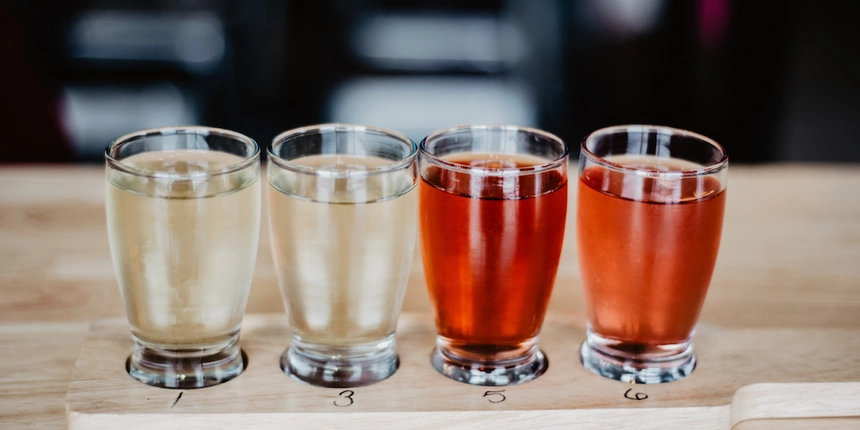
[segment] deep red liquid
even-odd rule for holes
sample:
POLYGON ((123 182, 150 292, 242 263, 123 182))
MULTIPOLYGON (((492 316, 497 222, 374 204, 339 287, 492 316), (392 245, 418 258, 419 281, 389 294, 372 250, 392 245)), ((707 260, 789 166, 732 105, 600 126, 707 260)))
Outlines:
MULTIPOLYGON (((499 178, 480 178, 431 166, 422 176, 419 190, 423 260, 431 300, 435 307, 438 333, 449 339, 461 355, 476 359, 497 359, 507 352, 514 354, 522 348, 524 343, 538 334, 543 321, 557 271, 562 245, 567 204, 566 178, 557 171, 521 177, 507 187, 502 187, 499 178), (547 193, 534 197, 516 198, 521 195, 537 194, 541 190, 547 193), (488 195, 493 198, 474 198, 473 194, 488 195)), ((462 160, 467 164, 475 160, 462 160)))
POLYGON ((679 343, 688 339, 698 319, 713 272, 720 241, 726 194, 715 177, 702 177, 670 180, 634 177, 597 166, 587 168, 581 176, 578 189, 577 228, 578 250, 587 317, 593 332, 604 337, 635 344, 648 345, 679 343))

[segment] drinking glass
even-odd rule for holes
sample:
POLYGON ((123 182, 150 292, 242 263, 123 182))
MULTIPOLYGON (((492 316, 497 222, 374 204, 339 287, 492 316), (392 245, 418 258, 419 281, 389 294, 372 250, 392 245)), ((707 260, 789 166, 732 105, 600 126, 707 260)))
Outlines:
POLYGON ((342 124, 325 124, 287 131, 276 137, 269 150, 269 206, 272 247, 276 269, 292 332, 292 343, 280 360, 285 373, 316 386, 348 388, 375 383, 392 375, 399 365, 395 340, 395 330, 405 291, 416 238, 417 210, 415 187, 417 146, 407 137, 395 132, 367 126, 342 124))
POLYGON ((117 278, 135 345, 126 366, 132 378, 153 386, 182 389, 205 387, 228 381, 241 373, 246 365, 239 347, 239 333, 254 269, 259 233, 261 199, 259 149, 252 139, 231 131, 202 127, 173 127, 136 132, 122 137, 112 143, 106 151, 106 201, 108 233, 117 278))
POLYGON ((611 379, 639 383, 662 383, 684 378, 694 370, 696 362, 691 339, 710 282, 718 252, 723 220, 728 159, 725 150, 713 140, 692 132, 665 127, 641 125, 624 125, 597 130, 582 141, 579 169, 577 220, 578 251, 587 319, 587 338, 580 350, 582 363, 588 370, 611 379))
POLYGON ((562 247, 567 205, 567 170, 568 148, 562 140, 544 131, 508 125, 470 125, 437 131, 425 138, 420 145, 419 169, 421 176, 419 204, 424 269, 436 319, 437 339, 430 361, 435 369, 449 378, 470 384, 495 386, 522 383, 540 376, 547 368, 547 359, 536 345, 555 279, 562 247))

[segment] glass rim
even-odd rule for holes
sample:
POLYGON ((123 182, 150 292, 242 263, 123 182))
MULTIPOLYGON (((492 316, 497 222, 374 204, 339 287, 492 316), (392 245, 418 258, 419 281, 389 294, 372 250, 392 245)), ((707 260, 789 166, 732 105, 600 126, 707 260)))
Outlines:
POLYGON ((372 176, 388 173, 407 168, 413 164, 418 153, 418 147, 414 141, 404 134, 393 130, 379 127, 348 123, 324 123, 300 127, 285 131, 275 136, 267 149, 269 160, 279 167, 298 173, 323 177, 340 178, 354 178, 372 176), (356 170, 337 172, 328 171, 315 167, 311 167, 297 164, 283 158, 274 153, 275 147, 283 144, 289 139, 308 134, 323 134, 327 132, 339 132, 337 131, 356 132, 360 131, 365 132, 370 131, 386 137, 390 137, 410 147, 409 153, 403 158, 381 166, 362 170, 356 170))
POLYGON ((562 139, 551 133, 536 128, 507 124, 479 124, 475 125, 462 125, 436 130, 424 138, 419 145, 419 151, 422 156, 434 164, 443 168, 473 175, 503 177, 538 174, 558 167, 566 162, 569 156, 569 147, 562 139), (484 167, 473 167, 451 162, 438 157, 427 150, 426 143, 444 136, 458 133, 467 130, 504 131, 514 131, 534 135, 551 142, 559 144, 562 149, 562 154, 556 158, 545 163, 521 167, 488 168, 484 167))
MULTIPOLYGON (((233 173, 244 169, 258 161, 260 156, 260 148, 254 139, 240 133, 224 129, 204 126, 172 126, 157 128, 145 129, 126 134, 113 141, 105 150, 105 158, 109 165, 116 169, 136 176, 150 178, 165 178, 164 174, 134 167, 125 163, 120 159, 113 156, 111 152, 119 146, 144 137, 178 135, 197 135, 204 136, 215 135, 229 138, 243 143, 251 147, 253 152, 250 156, 243 157, 242 161, 228 165, 212 172, 179 174, 171 173, 169 178, 179 180, 187 180, 205 177, 211 177, 233 173)), ((224 152, 222 151, 206 150, 216 152, 224 152)))
POLYGON ((619 125, 601 128, 590 133, 581 141, 581 154, 600 166, 623 173, 634 173, 641 176, 654 177, 688 177, 708 175, 718 172, 726 167, 728 163, 728 155, 724 147, 713 139, 698 133, 668 126, 637 124, 619 125), (631 130, 646 133, 654 132, 667 135, 679 135, 695 139, 708 144, 717 149, 721 155, 720 159, 699 169, 685 170, 675 170, 664 172, 626 166, 610 161, 593 153, 587 146, 594 138, 619 133, 617 132, 631 130))

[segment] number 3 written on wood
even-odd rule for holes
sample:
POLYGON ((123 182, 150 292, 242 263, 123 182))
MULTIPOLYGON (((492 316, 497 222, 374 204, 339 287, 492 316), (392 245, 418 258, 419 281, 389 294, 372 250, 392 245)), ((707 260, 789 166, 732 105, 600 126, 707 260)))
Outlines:
POLYGON ((333 401, 334 406, 341 407, 348 407, 354 403, 353 397, 355 394, 353 390, 345 390, 338 393, 339 398, 333 401))

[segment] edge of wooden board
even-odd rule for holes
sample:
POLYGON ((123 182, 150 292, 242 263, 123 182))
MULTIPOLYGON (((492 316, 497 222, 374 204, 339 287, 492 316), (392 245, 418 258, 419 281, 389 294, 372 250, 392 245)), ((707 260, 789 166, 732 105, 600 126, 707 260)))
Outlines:
POLYGON ((434 343, 435 330, 429 314, 404 313, 399 321, 397 338, 402 367, 391 378, 374 385, 354 389, 354 405, 344 408, 333 405, 343 390, 314 387, 283 375, 277 360, 290 342, 285 314, 250 314, 244 319, 241 344, 249 357, 249 368, 235 380, 215 387, 183 391, 182 401, 175 401, 180 391, 153 388, 133 380, 125 373, 124 362, 132 345, 126 320, 118 318, 94 321, 83 347, 67 395, 67 421, 70 428, 152 428, 185 428, 210 425, 280 429, 287 423, 296 428, 349 424, 355 429, 390 424, 412 428, 476 428, 549 428, 572 425, 623 428, 730 428, 745 420, 860 416, 860 330, 748 329, 733 330, 710 326, 699 327, 694 341, 699 362, 696 372, 682 381, 656 385, 629 385, 590 374, 580 364, 577 350, 584 338, 584 327, 571 316, 548 315, 539 344, 551 362, 547 373, 532 382, 508 387, 477 387, 452 381, 438 374, 429 364, 429 353, 434 343), (505 402, 489 403, 487 392, 503 390, 505 402), (646 394, 648 398, 638 402, 629 392, 646 394))

